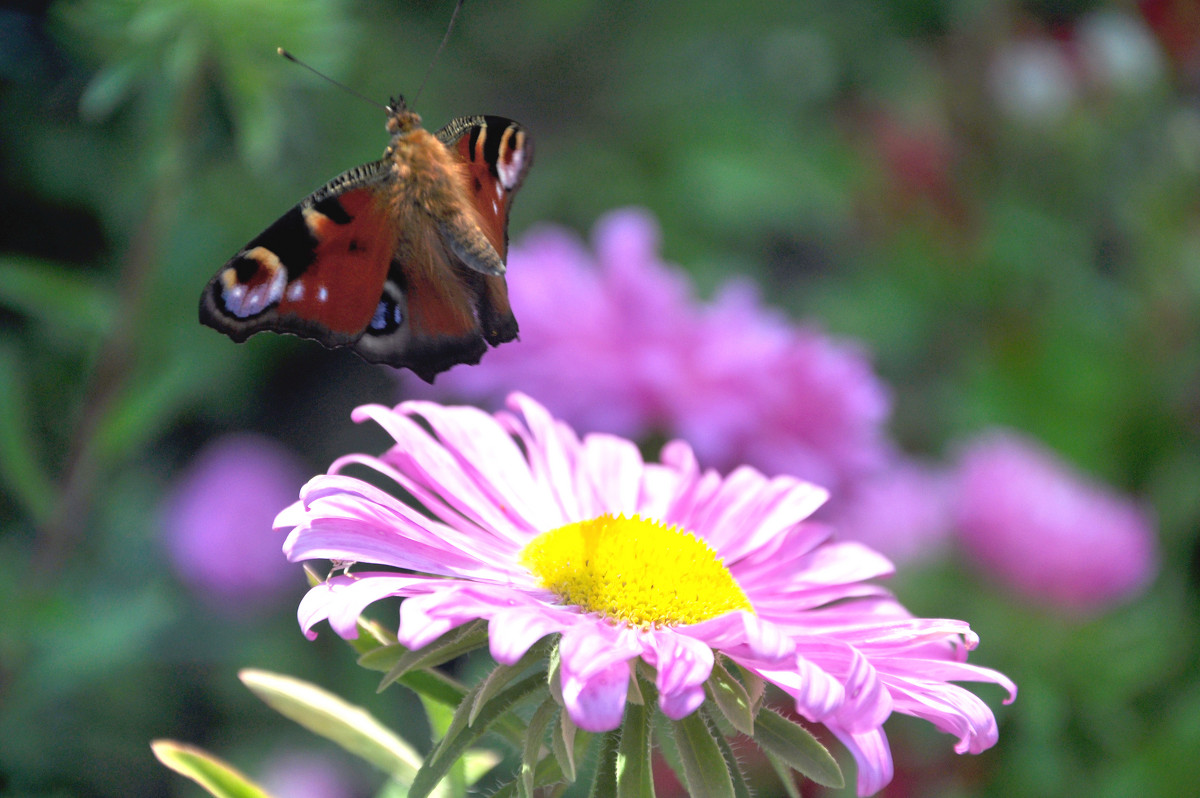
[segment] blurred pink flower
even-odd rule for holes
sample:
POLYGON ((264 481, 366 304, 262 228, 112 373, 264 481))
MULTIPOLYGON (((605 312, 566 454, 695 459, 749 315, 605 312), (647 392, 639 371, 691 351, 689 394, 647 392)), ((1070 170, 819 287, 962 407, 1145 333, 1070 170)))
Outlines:
POLYGON ((304 470, 297 458, 275 441, 254 434, 238 434, 223 437, 202 450, 188 468, 177 478, 163 509, 162 530, 170 561, 179 578, 204 598, 231 611, 253 610, 264 600, 280 598, 303 585, 301 578, 279 553, 283 538, 271 528, 279 507, 292 501, 298 487, 304 483, 304 470))
POLYGON ((291 561, 325 558, 384 564, 402 571, 368 571, 364 565, 310 589, 298 611, 305 633, 325 619, 344 638, 357 636, 356 619, 366 606, 386 596, 402 596, 398 640, 417 649, 474 619, 487 619, 491 654, 500 664, 515 664, 540 638, 557 634, 562 702, 573 723, 590 732, 616 729, 623 719, 632 662, 640 659, 655 670, 659 709, 669 718, 682 719, 701 706, 717 652, 758 673, 791 695, 801 716, 825 725, 849 747, 859 764, 858 793, 873 794, 892 778, 892 759, 882 724, 895 711, 920 717, 958 738, 956 751, 977 753, 996 743, 997 727, 988 705, 952 681, 993 682, 1015 695, 1015 686, 1000 673, 965 662, 978 637, 962 621, 914 618, 872 580, 893 572, 888 560, 859 543, 832 541, 827 526, 807 520, 828 496, 819 486, 791 477, 768 478, 749 466, 724 475, 700 469, 692 450, 680 440, 666 444, 661 463, 645 463, 633 443, 604 433, 580 437, 525 395, 513 394, 508 411, 490 415, 478 409, 412 401, 395 409, 367 405, 355 411, 355 420, 375 420, 397 441, 383 456, 347 455, 304 487, 300 501, 280 513, 276 526, 292 529, 284 547, 291 561), (421 504, 418 510, 374 486, 339 472, 351 463, 372 468, 421 504))
POLYGON ((930 468, 906 461, 900 461, 884 471, 856 483, 833 521, 841 538, 863 542, 899 564, 928 558, 945 550, 953 528, 950 485, 948 477, 930 468))
POLYGON ((1156 536, 1149 520, 1132 502, 1084 479, 1044 447, 1013 433, 998 431, 982 436, 968 445, 961 458, 956 489, 956 522, 966 551, 996 578, 1032 598, 1076 610, 1098 610, 1138 594, 1157 572, 1156 536))
POLYGON ((275 752, 261 765, 258 780, 268 794, 282 798, 350 798, 370 794, 356 777, 356 773, 332 757, 320 751, 298 750, 293 749, 275 752))
POLYGON ((593 255, 574 234, 550 226, 529 234, 511 248, 509 266, 511 299, 521 324, 520 340, 489 353, 479 366, 452 370, 429 392, 408 380, 412 395, 463 398, 497 406, 512 389, 538 394, 550 410, 579 429, 609 432, 641 440, 654 435, 687 438, 705 465, 726 469, 745 462, 769 473, 784 473, 810 480, 838 493, 848 481, 876 470, 888 461, 891 450, 884 426, 890 410, 888 392, 856 345, 792 323, 782 313, 763 306, 749 281, 727 281, 710 303, 697 300, 687 273, 660 260, 658 228, 650 215, 630 209, 612 212, 595 225, 593 255))

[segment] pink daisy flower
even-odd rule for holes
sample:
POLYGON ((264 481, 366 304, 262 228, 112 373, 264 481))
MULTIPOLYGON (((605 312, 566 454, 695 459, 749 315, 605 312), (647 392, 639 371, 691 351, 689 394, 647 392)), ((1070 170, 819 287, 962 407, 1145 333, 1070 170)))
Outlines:
POLYGON ((496 349, 479 366, 447 372, 432 389, 406 380, 405 387, 413 397, 469 399, 498 407, 515 387, 537 395, 551 411, 577 429, 613 433, 636 439, 657 435, 687 439, 703 463, 725 470, 746 463, 766 472, 792 474, 827 487, 839 496, 847 482, 885 466, 893 450, 884 426, 890 411, 889 391, 855 343, 830 337, 815 327, 797 325, 776 309, 764 306, 751 282, 734 279, 720 286, 713 301, 700 301, 688 273, 659 256, 660 232, 651 214, 630 208, 608 214, 595 225, 590 250, 574 233, 548 225, 528 234, 510 248, 510 298, 520 317, 520 341, 496 349))
POLYGON ((900 565, 936 557, 944 552, 950 540, 953 527, 950 478, 938 470, 912 461, 899 460, 888 469, 855 483, 834 520, 839 537, 864 543, 900 565))
POLYGON ((1144 589, 1157 572, 1157 544, 1154 529, 1145 513, 1129 500, 1083 478, 1043 446, 1012 432, 994 431, 976 438, 963 452, 956 481, 955 517, 962 542, 969 555, 998 580, 1030 598, 1077 611, 1097 611, 1132 597, 1144 589))
POLYGON ((275 525, 291 529, 284 547, 291 561, 326 558, 392 566, 404 571, 367 571, 365 564, 312 588, 299 607, 299 621, 307 635, 323 619, 343 638, 356 637, 356 620, 366 606, 384 597, 402 596, 397 639, 414 650, 473 620, 487 620, 490 652, 499 664, 513 665, 540 639, 557 635, 558 689, 565 714, 581 730, 604 733, 623 724, 635 662, 653 670, 658 709, 671 720, 686 719, 705 703, 705 688, 718 661, 732 662, 785 691, 805 719, 826 725, 851 750, 858 764, 858 794, 875 793, 891 779, 893 765, 882 723, 895 711, 924 718, 958 738, 958 752, 980 752, 997 741, 996 719, 983 701, 951 681, 991 681, 1015 696, 1015 686, 1004 675, 964 661, 978 640, 963 621, 913 618, 873 579, 891 574, 891 563, 860 543, 834 541, 827 526, 806 520, 828 497, 824 489, 792 477, 768 478, 752 468, 739 467, 726 476, 699 469, 692 450, 680 441, 665 446, 661 463, 645 463, 634 444, 609 434, 580 437, 536 402, 515 393, 500 413, 414 401, 396 407, 362 406, 353 418, 378 422, 397 442, 381 456, 347 455, 306 485, 299 501, 281 513, 275 525), (351 464, 369 466, 414 499, 420 509, 341 471, 351 464))

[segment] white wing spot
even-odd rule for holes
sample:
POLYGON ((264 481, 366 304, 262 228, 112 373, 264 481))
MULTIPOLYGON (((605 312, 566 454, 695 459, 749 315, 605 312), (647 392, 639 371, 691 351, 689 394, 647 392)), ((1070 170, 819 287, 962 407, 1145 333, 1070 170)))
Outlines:
POLYGON ((524 155, 523 150, 517 149, 512 151, 509 160, 501 159, 497 164, 497 170, 501 179, 500 181, 504 188, 512 189, 517 183, 521 174, 524 155))

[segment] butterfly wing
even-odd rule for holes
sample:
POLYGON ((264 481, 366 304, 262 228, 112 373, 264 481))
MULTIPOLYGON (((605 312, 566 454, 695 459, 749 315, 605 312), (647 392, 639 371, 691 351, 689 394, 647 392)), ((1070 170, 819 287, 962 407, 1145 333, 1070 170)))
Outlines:
POLYGON ((518 334, 503 275, 509 207, 531 161, 532 149, 524 131, 512 121, 491 115, 456 119, 432 137, 421 129, 410 134, 415 148, 425 141, 433 148, 420 157, 441 159, 461 183, 452 193, 460 199, 434 206, 416 201, 409 187, 395 178, 391 162, 385 159, 348 171, 297 204, 232 258, 207 285, 200 301, 200 320, 240 342, 265 329, 315 339, 328 347, 349 346, 367 361, 409 368, 427 381, 457 363, 477 364, 488 346, 513 340, 518 334))
MULTIPOLYGON (((493 249, 504 262, 507 256, 509 214, 515 193, 522 183, 532 163, 532 141, 517 123, 507 118, 487 115, 456 119, 435 134, 466 166, 465 178, 469 197, 480 222, 480 228, 493 249)), ((517 325, 509 304, 507 286, 504 276, 485 276, 484 291, 478 311, 485 337, 492 346, 516 338, 517 325)))
POLYGON ((348 345, 358 340, 377 313, 393 255, 397 231, 386 207, 388 172, 385 162, 375 162, 347 171, 301 201, 250 242, 211 279, 200 299, 200 321, 240 342, 262 330, 290 333, 318 340, 328 346, 348 345))
POLYGON ((532 159, 532 146, 523 129, 511 120, 490 115, 458 118, 434 134, 448 153, 461 178, 468 207, 441 214, 434 225, 407 224, 384 289, 377 320, 355 345, 355 351, 368 360, 406 366, 428 381, 457 363, 477 363, 487 348, 516 339, 518 326, 510 306, 503 268, 507 250, 508 215, 513 195, 523 180, 532 159))

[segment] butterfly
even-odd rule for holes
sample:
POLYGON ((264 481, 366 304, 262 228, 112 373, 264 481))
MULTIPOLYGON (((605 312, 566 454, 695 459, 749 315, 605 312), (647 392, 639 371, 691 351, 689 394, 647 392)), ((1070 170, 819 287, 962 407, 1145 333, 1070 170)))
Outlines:
POLYGON ((456 364, 477 364, 488 347, 515 340, 519 328, 510 306, 505 276, 509 209, 532 161, 532 142, 520 125, 500 116, 460 117, 433 134, 422 128, 420 117, 399 97, 386 106, 390 142, 381 159, 344 172, 302 200, 239 251, 208 283, 200 298, 199 320, 239 342, 260 331, 274 331, 314 339, 328 347, 349 347, 367 361, 409 368, 427 382, 456 364))

